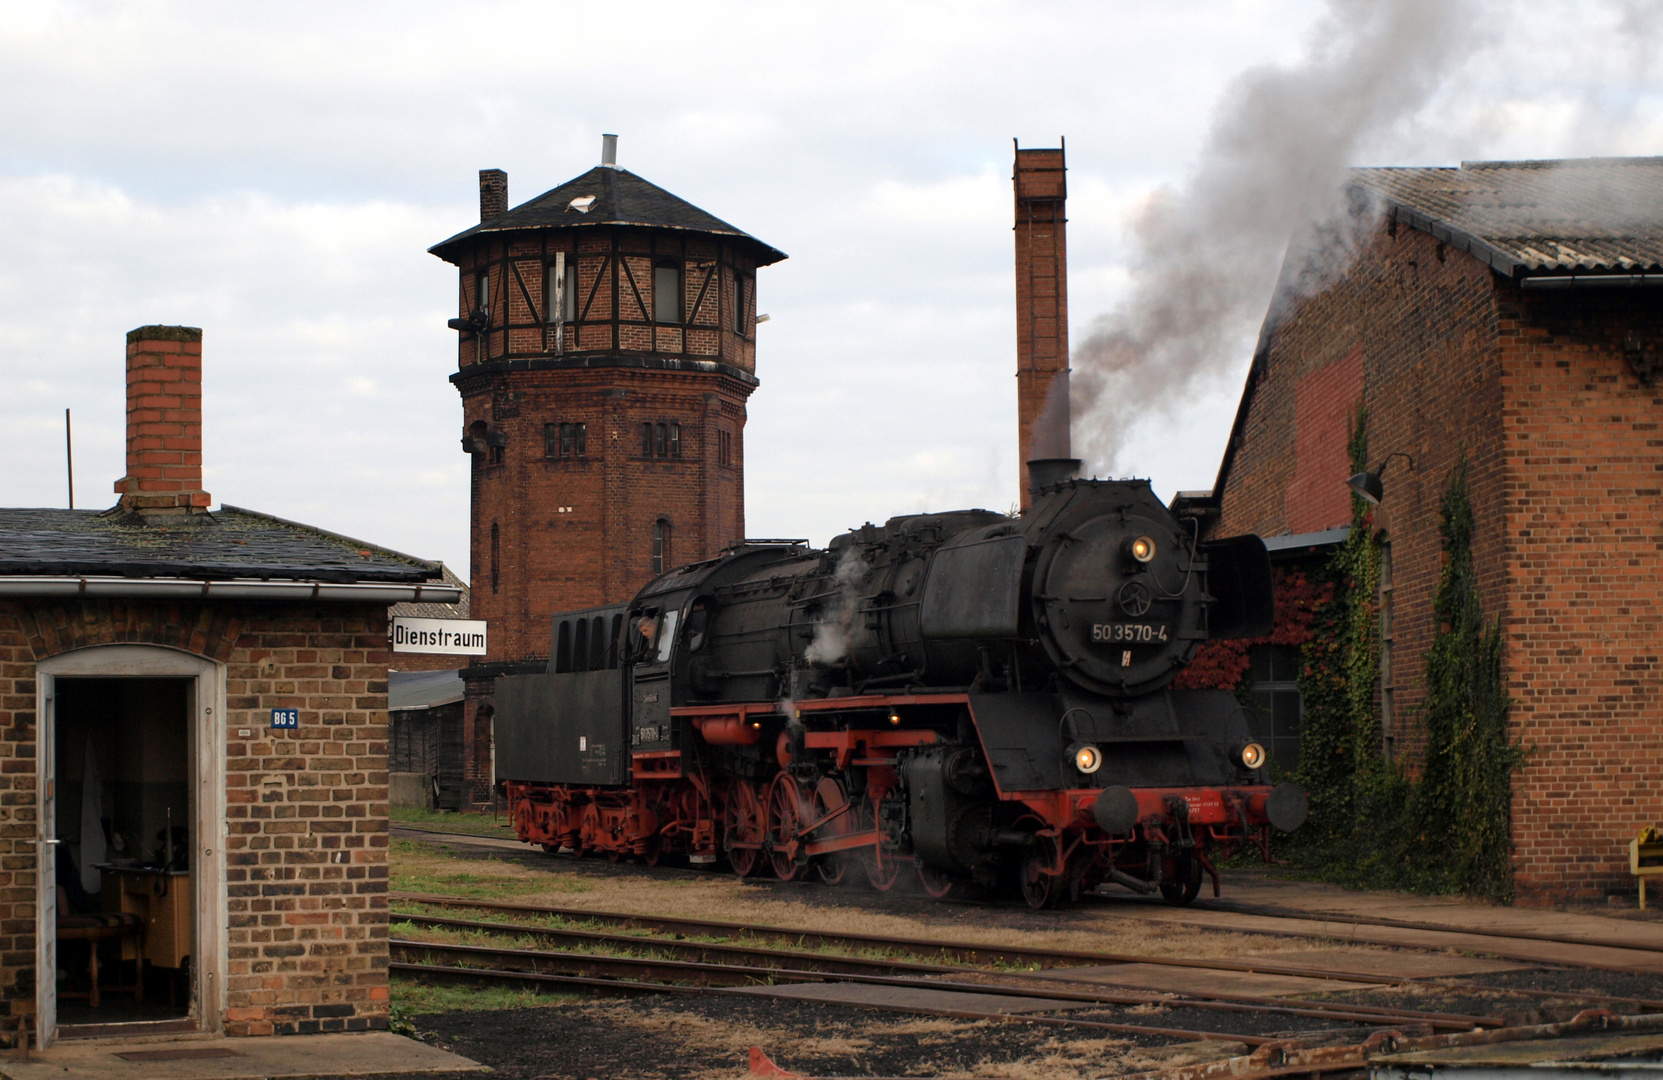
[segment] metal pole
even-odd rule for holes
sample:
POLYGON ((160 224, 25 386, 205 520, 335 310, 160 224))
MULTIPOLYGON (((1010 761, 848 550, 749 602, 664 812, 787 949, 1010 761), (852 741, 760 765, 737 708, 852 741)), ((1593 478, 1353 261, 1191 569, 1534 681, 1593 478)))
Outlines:
POLYGON ((68 501, 69 509, 74 510, 72 437, 71 430, 71 414, 70 409, 66 407, 65 414, 66 460, 68 491, 68 501))

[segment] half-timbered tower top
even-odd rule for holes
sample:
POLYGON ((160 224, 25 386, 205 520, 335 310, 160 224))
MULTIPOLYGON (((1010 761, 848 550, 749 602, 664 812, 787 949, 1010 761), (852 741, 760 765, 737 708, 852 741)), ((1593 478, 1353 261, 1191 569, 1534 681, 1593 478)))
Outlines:
POLYGON ((459 269, 456 299, 457 368, 449 378, 462 397, 462 449, 471 456, 470 501, 471 616, 489 622, 489 654, 467 671, 463 735, 468 804, 491 799, 490 709, 494 676, 547 664, 552 614, 629 599, 649 579, 678 565, 707 559, 744 538, 744 433, 748 398, 756 387, 757 268, 784 260, 784 253, 617 165, 615 138, 603 142, 602 164, 518 206, 509 205, 506 173, 492 168, 480 172, 480 222, 429 249, 459 269))

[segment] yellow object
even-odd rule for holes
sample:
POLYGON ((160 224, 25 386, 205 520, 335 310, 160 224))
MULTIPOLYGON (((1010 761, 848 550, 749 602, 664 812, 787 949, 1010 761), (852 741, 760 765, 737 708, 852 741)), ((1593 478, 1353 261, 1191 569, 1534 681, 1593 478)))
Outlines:
POLYGON ((1663 834, 1657 826, 1648 826, 1641 830, 1638 836, 1629 843, 1630 872, 1639 878, 1639 906, 1642 911, 1646 906, 1646 880, 1648 876, 1663 874, 1663 834))

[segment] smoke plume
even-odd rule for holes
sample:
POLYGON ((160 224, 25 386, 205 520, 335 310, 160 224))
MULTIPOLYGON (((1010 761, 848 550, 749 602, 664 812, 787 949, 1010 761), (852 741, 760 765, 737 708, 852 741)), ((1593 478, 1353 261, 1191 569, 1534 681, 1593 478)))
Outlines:
POLYGON ((1364 142, 1413 115, 1472 46, 1475 21, 1472 0, 1330 0, 1302 62, 1293 68, 1252 70, 1234 81, 1217 113, 1198 167, 1179 190, 1163 189, 1150 199, 1133 225, 1137 246, 1131 295, 1118 309, 1100 318, 1072 357, 1076 452, 1098 471, 1114 475, 1129 424, 1170 410, 1246 358, 1285 259, 1292 288, 1310 290, 1344 270, 1370 221, 1370 204, 1346 197, 1346 173, 1364 142))
POLYGON ((833 594, 823 606, 820 619, 816 625, 813 639, 803 655, 812 663, 831 665, 843 659, 848 650, 858 606, 853 595, 853 586, 864 578, 871 568, 856 545, 851 544, 840 557, 832 577, 833 594))

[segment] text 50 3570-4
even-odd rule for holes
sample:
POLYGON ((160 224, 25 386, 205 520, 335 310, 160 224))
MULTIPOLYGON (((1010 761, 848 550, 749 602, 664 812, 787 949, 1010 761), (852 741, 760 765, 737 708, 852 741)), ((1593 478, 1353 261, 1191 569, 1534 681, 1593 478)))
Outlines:
POLYGON ((1168 638, 1168 626, 1164 624, 1122 623, 1092 624, 1092 641, 1115 643, 1151 643, 1166 642, 1168 638))

